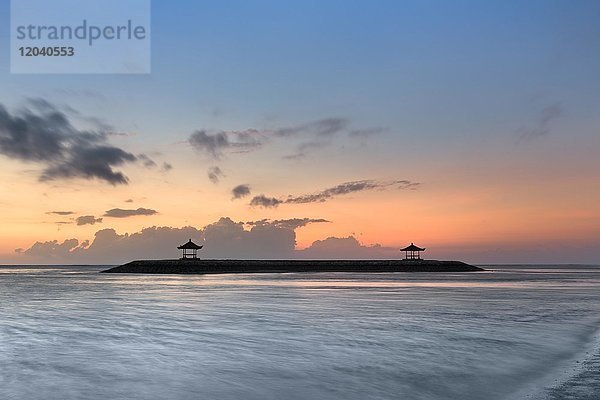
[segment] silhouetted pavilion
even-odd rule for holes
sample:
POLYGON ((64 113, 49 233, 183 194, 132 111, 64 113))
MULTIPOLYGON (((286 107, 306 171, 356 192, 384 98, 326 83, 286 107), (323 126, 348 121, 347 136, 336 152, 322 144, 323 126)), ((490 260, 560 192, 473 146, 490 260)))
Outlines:
POLYGON ((400 250, 405 252, 405 259, 408 260, 412 260, 421 259, 420 254, 421 251, 425 251, 425 248, 421 248, 411 243, 412 244, 400 250))
POLYGON ((182 259, 189 259, 187 258, 196 259, 197 257, 197 251, 201 249, 202 249, 203 246, 196 245, 190 238, 189 241, 186 243, 180 246, 178 246, 178 249, 182 250, 182 259))

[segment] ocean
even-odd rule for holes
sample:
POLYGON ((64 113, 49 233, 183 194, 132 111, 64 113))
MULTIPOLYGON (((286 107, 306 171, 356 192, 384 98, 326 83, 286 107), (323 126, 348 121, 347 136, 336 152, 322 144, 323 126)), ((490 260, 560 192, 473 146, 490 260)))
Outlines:
POLYGON ((105 266, 0 266, 0 399, 227 399, 433 399, 600 399, 600 266, 515 266, 488 266, 489 271, 476 273, 318 274, 266 274, 189 276, 98 274, 105 266))

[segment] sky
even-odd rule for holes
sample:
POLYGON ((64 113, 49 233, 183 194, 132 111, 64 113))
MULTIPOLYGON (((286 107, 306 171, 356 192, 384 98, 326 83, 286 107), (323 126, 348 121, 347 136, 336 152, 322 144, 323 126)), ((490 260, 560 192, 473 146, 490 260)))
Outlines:
POLYGON ((426 258, 457 259, 477 263, 600 263, 600 29, 600 2, 583 0, 469 1, 304 0, 152 1, 151 74, 10 74, 10 1, 0 2, 0 104, 0 263, 119 263, 134 258, 178 258, 176 247, 191 238, 205 244, 202 256, 248 258, 400 258, 398 249, 412 242, 426 248, 426 258))

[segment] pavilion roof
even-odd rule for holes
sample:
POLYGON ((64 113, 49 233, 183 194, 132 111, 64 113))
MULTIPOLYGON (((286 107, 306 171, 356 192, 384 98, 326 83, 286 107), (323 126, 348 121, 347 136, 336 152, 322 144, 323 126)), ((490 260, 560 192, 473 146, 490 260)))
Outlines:
POLYGON ((203 246, 195 244, 190 238, 189 241, 186 243, 180 246, 178 246, 178 249, 202 249, 203 246))
POLYGON ((415 245, 413 244, 415 243, 410 243, 412 244, 406 247, 401 249, 400 251, 425 251, 425 248, 421 248, 415 245))

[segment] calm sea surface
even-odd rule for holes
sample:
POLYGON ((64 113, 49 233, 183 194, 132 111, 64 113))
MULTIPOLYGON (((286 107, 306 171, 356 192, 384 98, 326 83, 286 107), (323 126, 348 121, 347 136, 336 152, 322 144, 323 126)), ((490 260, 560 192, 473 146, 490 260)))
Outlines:
POLYGON ((359 399, 600 399, 600 267, 568 266, 495 266, 491 272, 452 274, 292 274, 181 276, 99 275, 100 267, 0 267, 0 399, 359 399))

